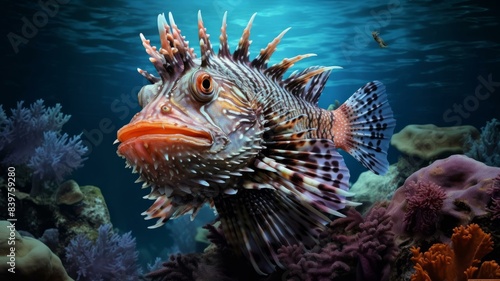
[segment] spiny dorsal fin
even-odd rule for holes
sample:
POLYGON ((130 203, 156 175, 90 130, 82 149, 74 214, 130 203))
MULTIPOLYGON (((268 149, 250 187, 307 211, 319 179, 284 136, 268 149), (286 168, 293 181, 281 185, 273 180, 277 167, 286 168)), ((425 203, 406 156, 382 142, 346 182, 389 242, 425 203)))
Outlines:
POLYGON ((206 33, 206 29, 204 26, 201 14, 201 11, 198 11, 198 28, 200 44, 201 57, 201 61, 202 61, 201 65, 204 66, 208 65, 209 61, 210 58, 213 52, 211 44, 209 38, 209 34, 206 33))
POLYGON ((258 68, 264 69, 267 68, 267 64, 270 58, 276 49, 277 46, 285 34, 290 28, 288 28, 283 31, 271 42, 267 45, 265 49, 261 49, 260 54, 252 61, 251 66, 258 68))
POLYGON ((264 74, 276 80, 281 80, 285 72, 297 62, 305 58, 311 57, 312 56, 316 56, 316 54, 305 54, 303 55, 299 55, 289 59, 287 58, 283 59, 281 62, 274 65, 264 70, 264 74))
POLYGON ((256 13, 254 13, 251 17, 247 25, 243 31, 243 33, 239 41, 238 48, 234 51, 233 56, 233 60, 243 62, 248 62, 249 60, 249 47, 251 43, 251 40, 249 40, 250 32, 252 25, 254 19, 256 15, 256 13))
POLYGON ((313 66, 306 69, 302 71, 297 73, 293 73, 290 77, 284 80, 284 87, 293 94, 313 104, 317 104, 319 97, 320 96, 325 84, 327 81, 332 69, 336 69, 341 68, 336 66, 328 67, 313 66))
POLYGON ((227 12, 225 12, 223 18, 221 29, 221 33, 219 37, 220 41, 220 44, 218 56, 220 57, 224 57, 229 58, 231 55, 228 44, 227 29, 227 21, 226 23, 227 16, 227 12))
POLYGON ((158 72, 163 82, 171 80, 182 73, 184 69, 188 68, 194 64, 192 60, 195 56, 193 49, 189 48, 188 42, 184 40, 184 38, 175 24, 172 14, 169 12, 169 18, 171 26, 168 25, 164 14, 158 15, 158 29, 161 42, 161 46, 160 50, 150 44, 150 40, 147 40, 141 32, 140 37, 147 52, 150 56, 150 60, 153 64, 158 72))
POLYGON ((151 74, 146 71, 139 68, 137 68, 137 71, 144 77, 153 84, 159 81, 160 81, 160 79, 151 74))

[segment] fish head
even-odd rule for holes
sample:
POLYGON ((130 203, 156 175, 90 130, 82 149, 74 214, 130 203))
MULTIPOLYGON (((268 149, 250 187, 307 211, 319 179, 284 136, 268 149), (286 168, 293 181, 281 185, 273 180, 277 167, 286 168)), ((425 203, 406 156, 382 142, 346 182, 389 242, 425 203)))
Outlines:
POLYGON ((230 174, 245 166, 258 151, 254 148, 261 142, 262 123, 250 96, 225 73, 201 64, 200 60, 194 59, 190 67, 185 69, 182 74, 165 81, 160 81, 143 87, 138 95, 139 104, 143 107, 130 122, 118 131, 117 138, 120 143, 117 153, 126 159, 127 164, 139 171, 143 179, 159 188, 164 187, 177 188, 180 184, 186 189, 193 187, 199 188, 201 181, 205 187, 212 178, 219 187, 225 183, 230 174))

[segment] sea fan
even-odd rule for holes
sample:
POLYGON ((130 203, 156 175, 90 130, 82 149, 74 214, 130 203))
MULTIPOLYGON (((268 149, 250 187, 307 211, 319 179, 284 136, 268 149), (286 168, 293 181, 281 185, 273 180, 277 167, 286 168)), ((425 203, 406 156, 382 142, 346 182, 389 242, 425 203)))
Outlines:
POLYGON ((44 132, 44 138, 41 146, 37 147, 34 154, 30 159, 27 165, 33 171, 34 175, 43 180, 48 179, 54 179, 59 182, 63 180, 64 176, 70 174, 73 170, 82 166, 82 162, 87 158, 80 157, 88 151, 86 147, 82 145, 79 134, 68 139, 68 134, 59 135, 53 131, 44 132))
POLYGON ((481 132, 480 139, 476 140, 469 136, 466 140, 465 145, 467 149, 465 155, 482 162, 489 166, 500 167, 500 123, 497 119, 493 119, 487 122, 485 126, 481 128, 481 132))
POLYGON ((29 168, 34 176, 33 181, 33 185, 34 189, 40 186, 39 182, 48 181, 54 181, 59 182, 76 168, 81 167, 84 160, 83 155, 87 152, 87 148, 83 145, 80 139, 80 134, 70 137, 66 134, 61 132, 62 126, 67 123, 71 116, 63 114, 61 105, 57 104, 53 107, 45 107, 41 98, 30 105, 29 108, 23 107, 23 101, 18 102, 16 108, 11 109, 11 116, 7 115, 0 104, 0 164, 7 166, 14 166, 25 165, 29 168))
POLYGON ((133 281, 137 280, 140 273, 137 263, 138 257, 138 253, 136 250, 136 243, 130 232, 121 235, 113 233, 111 224, 106 224, 99 227, 97 240, 91 241, 85 234, 80 234, 71 240, 69 244, 66 248, 66 267, 68 274, 78 281, 99 281, 110 280, 133 281))

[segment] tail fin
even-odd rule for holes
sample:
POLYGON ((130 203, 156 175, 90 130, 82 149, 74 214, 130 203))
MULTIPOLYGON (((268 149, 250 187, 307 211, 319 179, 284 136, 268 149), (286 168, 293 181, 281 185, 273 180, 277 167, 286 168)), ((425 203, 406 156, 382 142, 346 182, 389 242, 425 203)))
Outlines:
POLYGON ((374 81, 368 83, 359 89, 343 104, 337 109, 333 111, 335 123, 333 130, 334 140, 335 146, 344 150, 350 154, 367 168, 377 174, 385 174, 388 170, 387 150, 396 122, 393 117, 393 113, 388 102, 385 87, 380 81, 374 81))

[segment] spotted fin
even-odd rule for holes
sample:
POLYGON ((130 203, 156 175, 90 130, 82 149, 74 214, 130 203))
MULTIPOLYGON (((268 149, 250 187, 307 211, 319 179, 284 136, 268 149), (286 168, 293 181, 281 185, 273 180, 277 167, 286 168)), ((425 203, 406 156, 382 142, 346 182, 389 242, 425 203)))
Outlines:
POLYGON ((389 144, 396 122, 393 117, 393 113, 389 105, 384 85, 378 81, 374 81, 368 83, 359 89, 343 104, 337 109, 333 111, 335 123, 335 125, 332 129, 332 133, 334 137, 335 146, 346 151, 359 161, 367 168, 377 174, 385 174, 388 170, 389 164, 387 158, 387 151, 389 144))
POLYGON ((358 204, 344 199, 354 194, 348 192, 349 180, 349 172, 345 165, 342 157, 336 150, 332 141, 324 139, 304 139, 286 141, 266 142, 267 156, 255 160, 255 166, 259 169, 251 177, 253 181, 243 183, 244 188, 257 189, 261 188, 260 183, 264 183, 267 188, 271 186, 275 189, 294 196, 323 212, 338 216, 344 216, 337 211, 348 205, 358 204))
POLYGON ((349 174, 341 155, 337 151, 332 141, 325 139, 298 139, 304 132, 291 133, 285 124, 291 122, 292 118, 272 125, 272 128, 284 131, 276 133, 265 142, 265 150, 254 162, 254 173, 246 175, 241 185, 245 189, 230 197, 219 198, 215 204, 220 215, 224 233, 229 233, 228 241, 244 256, 250 261, 257 272, 264 274, 274 271, 276 266, 281 266, 277 257, 277 251, 281 246, 302 243, 307 246, 313 246, 319 230, 324 229, 324 225, 330 221, 325 215, 345 216, 338 211, 346 206, 360 205, 345 198, 354 195, 348 192, 349 174))

